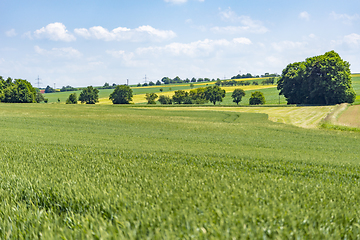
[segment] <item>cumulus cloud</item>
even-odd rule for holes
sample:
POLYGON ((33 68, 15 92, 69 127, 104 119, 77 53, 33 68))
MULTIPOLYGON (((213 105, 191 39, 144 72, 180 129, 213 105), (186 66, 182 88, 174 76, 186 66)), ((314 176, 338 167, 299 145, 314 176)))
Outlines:
POLYGON ((356 46, 357 48, 360 44, 360 35, 355 33, 351 33, 353 34, 347 35, 344 37, 344 42, 348 44, 349 45, 356 46))
POLYGON ((341 38, 337 40, 332 40, 331 43, 331 47, 333 48, 342 49, 346 51, 355 51, 359 49, 360 47, 360 35, 355 33, 351 33, 353 34, 346 35, 341 38))
POLYGON ((284 41, 280 41, 282 42, 272 43, 272 47, 277 51, 282 52, 286 50, 299 49, 300 49, 304 47, 309 43, 305 42, 301 42, 285 41, 284 41))
POLYGON ((165 52, 176 56, 183 55, 191 57, 205 56, 211 53, 216 51, 221 48, 226 47, 235 47, 240 44, 241 45, 247 45, 251 44, 251 40, 246 38, 236 38, 231 41, 225 40, 227 39, 211 40, 209 39, 201 40, 189 43, 173 43, 166 45, 162 47, 156 47, 138 48, 136 52, 140 55, 142 54, 151 53, 157 54, 158 53, 165 52))
POLYGON ((335 20, 340 20, 345 24, 351 24, 353 21, 358 20, 360 19, 360 16, 357 14, 351 16, 346 14, 338 14, 333 11, 333 12, 330 13, 330 16, 335 20))
POLYGON ((8 37, 13 37, 17 35, 16 31, 14 30, 16 29, 12 29, 7 31, 6 30, 5 35, 8 37))
POLYGON ((215 27, 211 28, 212 31, 216 33, 222 33, 222 34, 226 33, 231 34, 247 32, 256 33, 264 33, 268 32, 268 29, 264 26, 263 25, 261 21, 259 21, 251 19, 251 17, 247 16, 239 16, 233 11, 232 11, 230 7, 229 9, 222 11, 220 11, 220 16, 223 21, 235 23, 241 25, 236 25, 221 27, 215 27))
POLYGON ((69 42, 74 41, 77 39, 73 35, 69 33, 64 24, 57 22, 49 24, 47 26, 37 30, 33 33, 35 38, 46 38, 55 41, 62 41, 69 42))
POLYGON ((80 58, 82 55, 79 51, 71 47, 61 48, 53 48, 50 50, 43 49, 38 46, 35 46, 34 48, 35 52, 41 55, 47 56, 60 57, 69 58, 71 59, 76 58, 80 58))
POLYGON ((299 15, 299 18, 302 19, 309 21, 310 19, 310 14, 308 12, 304 11, 305 12, 301 12, 299 15))
POLYGON ((110 31, 100 26, 95 26, 88 29, 84 28, 78 28, 74 30, 77 35, 88 39, 91 38, 108 41, 117 41, 128 40, 136 42, 147 41, 145 40, 160 41, 167 40, 175 37, 177 35, 173 31, 169 30, 159 30, 152 27, 148 25, 144 25, 134 29, 130 29, 125 27, 119 27, 114 29, 110 31))

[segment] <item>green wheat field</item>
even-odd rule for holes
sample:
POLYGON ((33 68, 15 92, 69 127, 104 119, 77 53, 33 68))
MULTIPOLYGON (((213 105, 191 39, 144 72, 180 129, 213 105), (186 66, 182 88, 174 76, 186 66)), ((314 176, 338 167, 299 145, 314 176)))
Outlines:
POLYGON ((360 239, 360 133, 303 128, 270 121, 267 114, 204 110, 141 108, 133 106, 97 105, 33 104, 0 104, 0 127, 1 133, 0 156, 0 239, 304 239, 360 239))

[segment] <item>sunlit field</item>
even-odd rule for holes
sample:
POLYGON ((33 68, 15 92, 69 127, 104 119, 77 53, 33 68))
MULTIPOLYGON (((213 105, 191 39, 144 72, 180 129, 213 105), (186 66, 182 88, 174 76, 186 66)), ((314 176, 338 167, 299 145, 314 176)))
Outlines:
POLYGON ((2 134, 2 143, 0 147, 0 197, 0 239, 161 239, 220 239, 261 238, 352 239, 360 237, 360 195, 359 134, 355 133, 301 128, 287 124, 272 122, 265 113, 246 113, 213 109, 174 109, 138 108, 109 105, 21 104, 0 104, 0 127, 2 134))

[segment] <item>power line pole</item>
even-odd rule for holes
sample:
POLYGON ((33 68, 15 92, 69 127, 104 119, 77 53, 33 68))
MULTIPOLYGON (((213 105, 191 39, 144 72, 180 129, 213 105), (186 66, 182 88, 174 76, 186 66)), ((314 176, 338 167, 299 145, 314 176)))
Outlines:
POLYGON ((129 86, 129 79, 127 79, 127 86, 129 86))
POLYGON ((40 88, 40 82, 41 84, 40 80, 42 79, 39 78, 39 74, 37 79, 34 79, 37 81, 38 89, 40 88))
POLYGON ((55 84, 54 82, 54 91, 56 89, 55 84))
POLYGON ((147 77, 146 74, 144 79, 146 80, 143 82, 147 83, 147 77))

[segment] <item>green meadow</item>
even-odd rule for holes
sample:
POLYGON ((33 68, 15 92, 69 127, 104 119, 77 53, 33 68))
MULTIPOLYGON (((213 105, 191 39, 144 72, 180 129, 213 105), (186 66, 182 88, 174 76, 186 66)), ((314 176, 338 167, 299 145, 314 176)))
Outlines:
MULTIPOLYGON (((181 83, 179 84, 170 84, 158 86, 138 87, 132 87, 133 92, 134 96, 134 104, 146 104, 145 95, 147 93, 155 93, 158 95, 163 95, 172 96, 175 90, 184 90, 188 91, 192 89, 190 87, 190 83, 181 83), (162 92, 159 90, 162 89, 162 92)), ((259 85, 251 85, 252 90, 245 90, 246 94, 240 103, 240 105, 249 105, 249 100, 251 93, 255 91, 259 91, 263 92, 266 100, 266 105, 279 105, 277 104, 285 105, 286 101, 283 95, 279 96, 279 92, 276 88, 276 85, 272 85, 272 87, 262 89, 261 81, 267 78, 260 78, 258 79, 244 79, 241 81, 247 81, 251 82, 251 83, 255 81, 259 83, 259 85)), ((67 98, 72 92, 57 92, 55 93, 49 93, 44 95, 49 101, 49 103, 57 103, 59 98, 61 103, 65 103, 67 98)), ((225 97, 220 104, 223 105, 236 105, 231 97, 233 89, 238 88, 242 88, 247 89, 243 86, 237 86, 235 87, 225 88, 227 92, 225 97)), ((353 88, 359 94, 354 104, 360 104, 360 74, 356 74, 352 76, 353 88)), ((111 104, 111 101, 108 100, 109 96, 113 91, 113 89, 99 89, 99 98, 101 102, 107 104, 111 104)), ((202 82, 198 83, 194 83, 194 88, 210 86, 215 84, 215 82, 202 82)), ((76 91, 77 95, 80 95, 81 91, 76 91)), ((209 103, 205 105, 213 105, 209 103)), ((157 104, 161 104, 158 101, 157 104)))
POLYGON ((234 112, 208 109, 194 109, 150 108, 107 105, 23 104, 0 104, 0 127, 1 131, 0 160, 0 239, 355 239, 360 238, 360 162, 359 133, 300 128, 295 126, 269 121, 267 114, 234 112))

